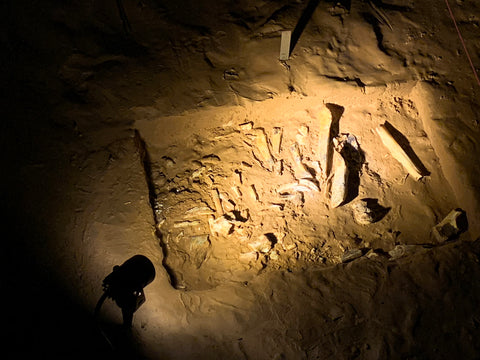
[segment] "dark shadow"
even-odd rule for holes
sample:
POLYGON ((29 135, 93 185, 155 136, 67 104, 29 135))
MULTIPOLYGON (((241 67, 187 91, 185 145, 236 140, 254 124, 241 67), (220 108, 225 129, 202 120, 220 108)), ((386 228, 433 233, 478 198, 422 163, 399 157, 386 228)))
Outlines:
POLYGON ((365 155, 358 144, 358 150, 352 144, 345 142, 342 149, 341 154, 344 159, 349 172, 348 175, 348 182, 347 195, 344 203, 348 203, 357 197, 359 192, 360 179, 360 175, 362 166, 365 161, 365 155))
POLYGON ((380 27, 380 22, 375 16, 370 13, 362 13, 362 15, 366 22, 370 24, 372 27, 376 37, 377 42, 377 46, 379 49, 381 51, 387 55, 391 56, 390 55, 387 50, 383 44, 384 35, 380 27))
POLYGON ((395 140, 402 148, 405 152, 411 159, 414 164, 419 170, 422 176, 427 176, 431 174, 415 153, 413 149, 412 149, 408 140, 401 132, 396 129, 387 121, 384 125, 389 132, 395 140))
POLYGON ((320 0, 309 0, 309 1, 292 33, 292 37, 291 38, 289 55, 292 53, 298 41, 306 26, 313 14, 319 4, 320 0))
POLYGON ((343 7, 347 10, 350 11, 351 9, 351 0, 339 0, 341 1, 336 1, 337 4, 341 4, 339 5, 343 7))
POLYGON ((373 219, 372 223, 375 223, 383 219, 388 213, 391 209, 390 207, 384 207, 378 203, 378 199, 372 198, 363 198, 362 201, 366 202, 366 204, 367 208, 371 210, 372 217, 373 219))
POLYGON ((345 108, 342 106, 336 104, 330 103, 325 104, 325 106, 330 110, 332 117, 332 121, 330 134, 331 138, 336 137, 339 133, 339 121, 344 112, 345 108))
POLYGON ((132 31, 132 29, 129 21, 127 15, 123 6, 123 1, 121 0, 116 0, 117 7, 119 14, 120 18, 121 18, 124 31, 126 35, 129 35, 132 31))

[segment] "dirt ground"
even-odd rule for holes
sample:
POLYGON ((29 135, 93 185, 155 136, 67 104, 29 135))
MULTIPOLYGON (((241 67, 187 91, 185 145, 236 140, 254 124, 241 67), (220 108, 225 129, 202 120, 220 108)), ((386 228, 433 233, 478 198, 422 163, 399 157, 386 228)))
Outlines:
POLYGON ((472 359, 480 358, 480 311, 480 231, 479 102, 480 86, 474 73, 480 66, 479 18, 480 6, 475 0, 293 1, 154 1, 49 1, 44 2, 8 1, 2 5, 3 130, 4 198, 6 206, 3 294, 14 294, 8 314, 7 358, 60 358, 221 359, 472 359), (131 331, 123 330, 120 310, 109 298, 96 319, 92 315, 106 275, 136 253, 145 255, 155 264, 156 279, 145 288, 146 302, 136 311, 131 331), (457 235, 438 237, 433 228, 456 208, 469 220, 457 235), (281 32, 293 29, 294 48, 288 60, 279 60, 281 32), (382 130, 393 137, 394 145, 386 143, 382 130))

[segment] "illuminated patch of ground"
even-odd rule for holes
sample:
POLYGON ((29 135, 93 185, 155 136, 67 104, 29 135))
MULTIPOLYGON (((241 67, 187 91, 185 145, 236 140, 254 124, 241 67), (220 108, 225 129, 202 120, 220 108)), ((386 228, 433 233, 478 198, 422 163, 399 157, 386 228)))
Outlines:
POLYGON ((179 116, 140 121, 136 124, 149 156, 149 171, 155 194, 152 200, 160 240, 164 250, 164 264, 170 271, 173 286, 183 289, 206 289, 228 281, 247 282, 260 272, 281 269, 291 270, 316 266, 327 266, 347 260, 351 254, 378 256, 391 250, 397 245, 429 243, 431 228, 456 204, 450 188, 442 173, 438 159, 423 128, 415 103, 405 88, 370 90, 368 95, 352 87, 337 88, 316 97, 282 97, 241 107, 204 110, 179 116), (418 181, 413 179, 382 143, 374 129, 387 121, 428 175, 418 181), (345 181, 335 182, 335 174, 340 172, 338 162, 333 161, 328 171, 323 160, 321 114, 326 108, 333 119, 330 135, 331 157, 341 156, 349 172, 345 181), (337 207, 332 198, 343 189, 345 193, 337 207), (367 203, 372 214, 361 207, 367 203))

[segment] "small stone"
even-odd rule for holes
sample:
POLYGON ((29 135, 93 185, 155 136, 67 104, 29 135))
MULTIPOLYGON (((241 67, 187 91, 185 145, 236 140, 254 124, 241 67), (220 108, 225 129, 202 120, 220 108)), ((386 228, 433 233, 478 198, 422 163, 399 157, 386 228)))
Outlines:
POLYGON ((444 242, 452 239, 467 230, 468 226, 468 220, 467 222, 466 212, 461 209, 455 209, 450 212, 438 225, 434 226, 432 231, 435 238, 438 242, 444 242))

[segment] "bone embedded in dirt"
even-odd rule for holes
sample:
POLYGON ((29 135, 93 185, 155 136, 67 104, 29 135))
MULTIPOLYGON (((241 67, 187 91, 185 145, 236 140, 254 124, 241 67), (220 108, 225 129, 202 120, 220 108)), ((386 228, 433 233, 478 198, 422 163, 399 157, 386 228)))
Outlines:
POLYGON ((270 251, 272 247, 272 244, 269 238, 264 234, 261 234, 257 239, 253 241, 248 244, 251 249, 258 252, 262 253, 266 253, 270 251))
POLYGON ((344 252, 341 259, 343 263, 349 262, 354 260, 363 256, 363 251, 360 249, 351 249, 353 250, 348 250, 344 252))
POLYGON ((248 193, 252 200, 257 201, 259 201, 259 197, 258 193, 254 184, 253 184, 248 187, 247 188, 248 193))
POLYGON ((297 143, 302 146, 308 145, 307 144, 309 130, 308 126, 304 125, 302 125, 298 128, 298 132, 295 138, 296 138, 297 143))
POLYGON ((380 138, 382 142, 396 160, 401 163, 410 175, 416 180, 420 180, 424 175, 417 165, 413 161, 410 157, 401 146, 394 138, 390 132, 386 127, 384 123, 375 129, 380 138))
POLYGON ((239 128, 243 131, 251 131, 253 128, 253 122, 246 122, 241 124, 240 123, 239 128))
POLYGON ((434 227, 432 231, 435 238, 438 242, 444 242, 450 240, 454 238, 463 232, 467 230, 468 224, 466 214, 462 209, 454 209, 438 224, 434 227))
POLYGON ((293 164, 293 168, 294 174, 296 179, 311 179, 313 178, 312 174, 308 171, 305 164, 303 163, 302 158, 298 144, 295 142, 290 146, 290 150, 293 158, 294 163, 293 164))
POLYGON ((213 215, 213 211, 210 207, 206 206, 197 206, 190 209, 185 212, 185 217, 205 216, 208 216, 213 215))
POLYGON ((201 224, 202 223, 198 220, 193 220, 189 221, 190 220, 186 221, 178 222, 174 223, 174 228, 180 228, 197 226, 201 224))
POLYGON ((260 128, 256 128, 258 129, 254 129, 255 139, 255 147, 254 154, 255 158, 259 161, 264 168, 269 171, 273 171, 274 163, 268 144, 267 138, 264 129, 260 128))
POLYGON ((330 191, 330 207, 335 208, 343 204, 346 199, 348 191, 348 178, 349 172, 344 159, 341 154, 334 150, 334 173, 331 184, 330 191))
POLYGON ((311 179, 307 179, 303 178, 305 179, 301 179, 298 181, 298 185, 309 189, 310 190, 318 192, 320 192, 320 189, 318 185, 311 179))
POLYGON ((274 156, 278 156, 280 154, 283 134, 283 128, 279 127, 274 127, 272 133, 271 139, 270 139, 272 150, 274 156))
POLYGON ((325 180, 328 178, 330 170, 331 163, 332 149, 331 132, 332 120, 332 115, 330 111, 326 106, 322 106, 317 114, 319 134, 318 149, 317 153, 318 157, 318 161, 320 166, 322 170, 322 179, 325 180))
POLYGON ((233 229, 234 225, 224 216, 223 216, 216 219, 210 218, 209 220, 210 232, 216 235, 226 236, 230 234, 233 229))
POLYGON ((211 192, 211 196, 214 203, 217 214, 222 215, 224 214, 224 210, 221 202, 220 195, 218 191, 218 189, 212 189, 211 192))

